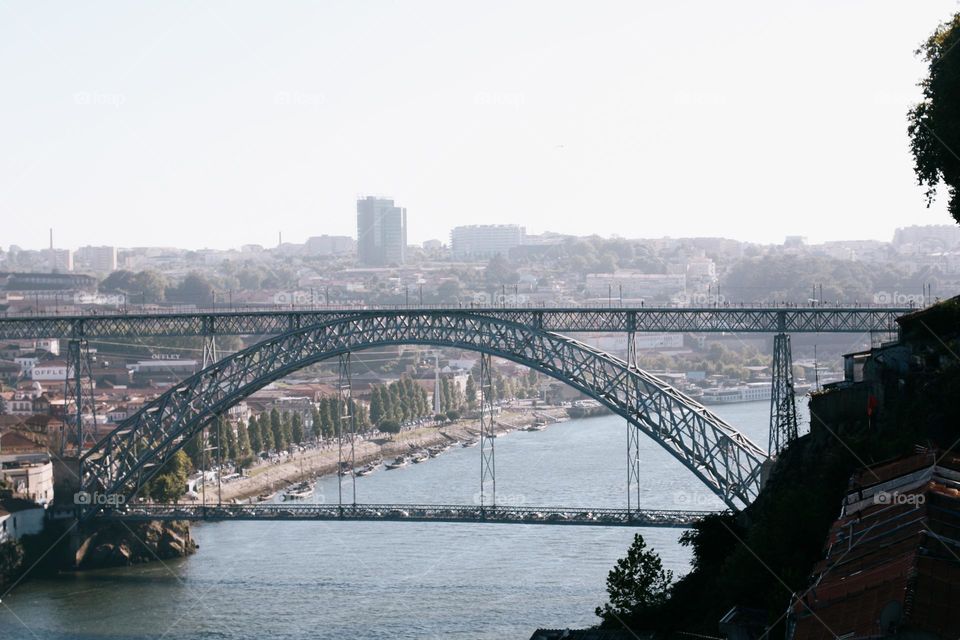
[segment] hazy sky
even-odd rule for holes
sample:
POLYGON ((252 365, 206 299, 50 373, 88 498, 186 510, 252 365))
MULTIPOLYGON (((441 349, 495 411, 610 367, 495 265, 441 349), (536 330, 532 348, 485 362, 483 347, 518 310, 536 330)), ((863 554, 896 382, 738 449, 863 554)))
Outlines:
POLYGON ((789 233, 815 239, 890 238, 896 226, 950 222, 942 202, 928 211, 912 172, 904 118, 925 68, 912 52, 958 4, 941 0, 624 2, 412 2, 45 2, 0 0, 0 246, 44 247, 52 225, 58 246, 107 244, 227 248, 247 243, 275 245, 278 231, 294 243, 322 233, 355 235, 355 198, 362 194, 388 194, 408 209, 409 240, 448 239, 451 226, 474 223, 522 223, 532 232, 552 231, 632 237, 715 235, 778 243, 789 233))

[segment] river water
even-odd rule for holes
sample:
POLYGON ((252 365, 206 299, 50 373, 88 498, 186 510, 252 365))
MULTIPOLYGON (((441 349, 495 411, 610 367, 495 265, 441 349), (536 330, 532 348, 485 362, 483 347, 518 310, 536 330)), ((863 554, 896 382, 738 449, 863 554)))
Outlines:
MULTIPOLYGON (((201 550, 191 558, 26 582, 7 595, 0 606, 0 639, 136 639, 401 638, 528 638, 537 627, 583 627, 597 623, 593 608, 605 601, 605 575, 627 548, 635 531, 627 528, 431 523, 230 522, 199 524, 193 530, 201 550)), ((497 496, 500 504, 625 507, 625 422, 618 417, 606 416, 556 424, 541 432, 513 432, 496 439, 497 496)), ((470 504, 476 499, 479 479, 479 449, 457 447, 428 462, 357 479, 358 502, 416 502, 470 504)), ((650 439, 642 439, 642 506, 649 508, 721 509, 723 504, 686 469, 650 439)), ((766 448, 769 402, 716 406, 716 412, 762 447, 766 448)), ((665 567, 680 575, 689 569, 690 552, 678 544, 679 529, 642 529, 646 542, 660 554, 665 567)), ((320 480, 314 500, 337 501, 337 478, 320 480)), ((797 404, 806 421, 806 401, 797 404)))

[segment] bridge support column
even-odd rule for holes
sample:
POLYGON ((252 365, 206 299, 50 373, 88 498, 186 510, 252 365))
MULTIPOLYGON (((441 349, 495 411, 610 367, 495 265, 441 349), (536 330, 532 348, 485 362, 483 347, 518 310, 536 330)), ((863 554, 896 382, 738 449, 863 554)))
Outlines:
POLYGON ((480 451, 481 455, 480 496, 480 504, 481 508, 488 505, 496 507, 495 457, 495 438, 493 405, 494 391, 493 387, 491 359, 490 355, 483 353, 481 357, 480 385, 480 451))
POLYGON ((85 431, 83 421, 84 411, 88 410, 92 419, 92 424, 96 426, 96 410, 94 396, 94 385, 90 355, 87 341, 80 339, 70 339, 68 345, 67 367, 65 383, 65 409, 68 413, 65 422, 65 431, 62 435, 60 445, 60 455, 63 456, 68 448, 76 447, 77 459, 81 457, 84 446, 95 442, 94 434, 85 431))
POLYGON ((202 369, 205 369, 219 360, 215 336, 214 334, 203 335, 202 369))
POLYGON ((771 404, 768 451, 771 456, 777 455, 798 437, 798 426, 793 378, 790 336, 785 333, 777 333, 774 340, 771 404))
POLYGON ((342 508, 343 502, 343 484, 342 480, 345 474, 349 472, 352 494, 351 503, 356 506, 355 445, 355 430, 356 424, 354 418, 352 395, 351 362, 350 351, 339 356, 337 404, 338 471, 338 503, 342 508), (346 448, 344 441, 346 437, 346 448))
MULTIPOLYGON (((641 433, 639 429, 628 421, 626 421, 627 439, 627 505, 628 515, 631 510, 640 508, 640 471, 639 440, 641 433)), ((627 362, 629 371, 637 369, 637 361, 635 332, 631 330, 628 334, 627 351, 627 362)), ((635 381, 632 377, 627 379, 627 405, 633 409, 639 406, 639 396, 635 381)))

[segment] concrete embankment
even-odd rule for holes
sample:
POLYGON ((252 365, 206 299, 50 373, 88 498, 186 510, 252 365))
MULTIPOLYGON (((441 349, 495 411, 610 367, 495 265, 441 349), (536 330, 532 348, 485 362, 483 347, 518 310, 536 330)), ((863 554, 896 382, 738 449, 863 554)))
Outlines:
MULTIPOLYGON (((260 494, 274 492, 302 479, 335 473, 338 465, 338 451, 335 444, 328 444, 318 448, 312 448, 294 454, 279 462, 258 465, 247 471, 247 476, 222 485, 219 497, 216 487, 207 487, 206 502, 241 500, 252 498, 260 494)), ((477 437, 480 424, 475 420, 462 420, 455 423, 439 426, 424 427, 400 433, 389 439, 359 440, 355 441, 355 458, 357 466, 379 459, 387 460, 414 450, 477 437)), ((538 408, 534 411, 504 410, 494 421, 496 431, 500 433, 531 424, 539 417, 556 420, 566 418, 565 410, 558 408, 538 408)))

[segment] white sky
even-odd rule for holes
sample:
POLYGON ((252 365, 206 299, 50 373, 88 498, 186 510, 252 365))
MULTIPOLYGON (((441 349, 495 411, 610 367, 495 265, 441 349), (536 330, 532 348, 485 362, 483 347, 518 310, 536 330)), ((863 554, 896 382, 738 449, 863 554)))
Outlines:
POLYGON ((52 2, 0 0, 0 243, 43 248, 52 225, 57 245, 111 244, 225 248, 250 243, 274 245, 279 230, 287 242, 325 233, 355 235, 355 198, 362 194, 388 194, 408 209, 409 241, 447 237, 457 224, 516 222, 533 231, 637 237, 716 235, 771 243, 795 233, 817 239, 890 238, 897 225, 950 223, 942 201, 928 211, 912 172, 904 117, 925 67, 912 51, 958 6, 954 1, 757 1, 403 2, 52 2))

